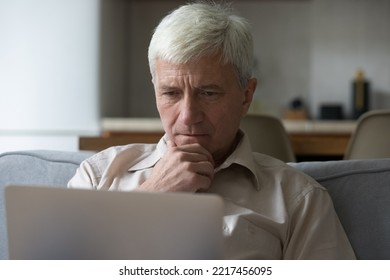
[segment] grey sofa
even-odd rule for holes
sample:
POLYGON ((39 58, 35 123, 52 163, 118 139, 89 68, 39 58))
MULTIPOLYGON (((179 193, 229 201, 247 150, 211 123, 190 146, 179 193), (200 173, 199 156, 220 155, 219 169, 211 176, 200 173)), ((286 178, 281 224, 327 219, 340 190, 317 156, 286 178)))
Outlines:
MULTIPOLYGON (((390 259, 390 159, 377 159, 375 160, 362 160, 289 163, 293 167, 301 170, 314 178, 327 188, 332 198, 337 212, 356 254, 359 259, 390 259)), ((47 185, 57 187, 65 187, 68 180, 72 177, 81 161, 93 153, 86 152, 36 151, 19 151, 0 154, 0 259, 7 259, 8 255, 5 214, 4 187, 10 184, 47 185)))

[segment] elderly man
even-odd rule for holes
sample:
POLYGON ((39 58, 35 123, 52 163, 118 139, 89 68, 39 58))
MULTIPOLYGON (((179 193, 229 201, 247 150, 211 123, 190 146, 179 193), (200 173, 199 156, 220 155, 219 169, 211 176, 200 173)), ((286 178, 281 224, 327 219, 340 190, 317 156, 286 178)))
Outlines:
POLYGON ((230 8, 216 4, 194 3, 180 7, 165 17, 156 28, 149 46, 149 62, 158 110, 166 133, 158 144, 134 144, 109 148, 84 161, 69 183, 69 187, 86 188, 101 190, 177 192, 206 192, 220 195, 225 200, 224 230, 226 259, 354 259, 354 254, 333 207, 330 197, 324 188, 310 178, 276 159, 251 151, 248 137, 239 129, 240 121, 248 111, 256 86, 256 79, 252 78, 253 44, 249 26, 246 20, 233 14, 230 8))

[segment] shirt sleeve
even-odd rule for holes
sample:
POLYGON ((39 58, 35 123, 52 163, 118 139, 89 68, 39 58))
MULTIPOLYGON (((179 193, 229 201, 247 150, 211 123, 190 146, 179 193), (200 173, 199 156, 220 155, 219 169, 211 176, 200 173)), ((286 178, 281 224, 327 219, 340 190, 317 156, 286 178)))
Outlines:
POLYGON ((67 185, 68 188, 95 189, 97 189, 98 181, 98 177, 99 177, 95 170, 89 162, 88 160, 84 160, 77 169, 75 174, 74 175, 69 181, 67 185))
POLYGON ((316 259, 326 259, 332 260, 345 259, 355 259, 356 257, 344 230, 335 211, 331 198, 326 190, 321 187, 314 186, 313 188, 308 188, 307 191, 297 198, 292 214, 290 222, 290 231, 289 240, 286 241, 284 251, 284 259, 316 259))

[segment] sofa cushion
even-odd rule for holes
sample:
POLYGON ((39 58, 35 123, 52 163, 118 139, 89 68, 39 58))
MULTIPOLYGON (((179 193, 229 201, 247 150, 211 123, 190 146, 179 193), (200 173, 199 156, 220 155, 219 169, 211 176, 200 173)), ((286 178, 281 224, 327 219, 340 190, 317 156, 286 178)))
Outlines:
POLYGON ((301 170, 311 176, 327 189, 334 203, 335 209, 355 251, 357 258, 362 259, 390 259, 390 159, 378 159, 374 160, 349 160, 339 161, 317 162, 290 163, 290 165, 301 170))
POLYGON ((73 152, 51 151, 41 151, 27 151, 9 152, 0 154, 0 242, 0 259, 7 259, 8 255, 7 242, 7 236, 5 220, 5 211, 4 190, 5 186, 13 184, 42 185, 61 187, 65 187, 70 178, 74 175, 81 161, 92 154, 91 152, 73 152))
MULTIPOLYGON (((390 259, 390 159, 379 159, 375 160, 360 160, 292 163, 290 165, 305 172, 327 188, 332 198, 337 212, 358 258, 363 259, 390 259)), ((7 243, 5 223, 4 186, 11 184, 46 185, 60 187, 65 187, 68 180, 72 177, 82 160, 90 156, 91 152, 30 151, 29 151, 2 153, 0 156, 0 259, 7 259, 7 243)))

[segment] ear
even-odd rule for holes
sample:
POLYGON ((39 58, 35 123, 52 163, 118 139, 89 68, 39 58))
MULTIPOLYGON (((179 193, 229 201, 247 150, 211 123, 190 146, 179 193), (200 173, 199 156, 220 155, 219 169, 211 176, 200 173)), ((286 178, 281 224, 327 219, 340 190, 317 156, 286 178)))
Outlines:
POLYGON ((243 118, 247 113, 252 102, 254 93, 256 89, 257 84, 257 80, 254 78, 250 79, 249 78, 247 85, 245 89, 244 96, 242 115, 243 118))

